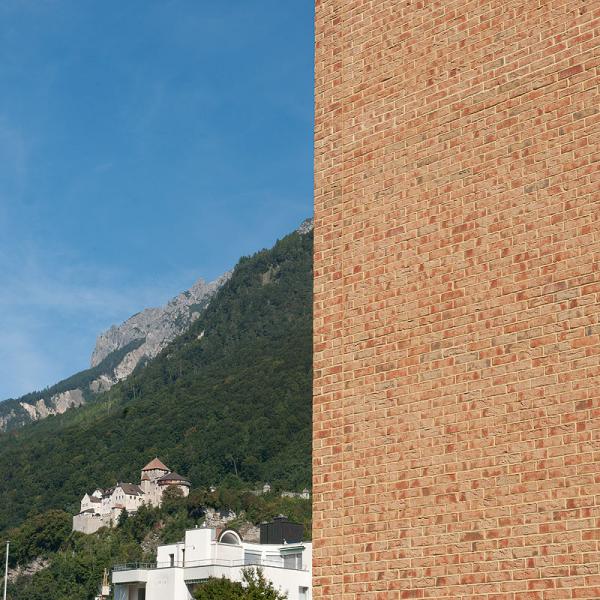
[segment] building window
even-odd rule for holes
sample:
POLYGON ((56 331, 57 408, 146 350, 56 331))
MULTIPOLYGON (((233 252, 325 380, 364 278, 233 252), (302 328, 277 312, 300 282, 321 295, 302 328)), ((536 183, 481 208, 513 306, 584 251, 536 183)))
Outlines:
POLYGON ((309 600, 309 589, 310 588, 301 586, 300 588, 299 586, 299 595, 298 593, 299 600, 309 600))
POLYGON ((244 552, 244 564, 247 565, 260 565, 261 563, 261 554, 253 552, 246 552, 248 551, 244 552))
POLYGON ((301 570, 302 568, 302 553, 292 553, 288 554, 284 554, 283 558, 284 564, 284 568, 288 569, 292 569, 301 570))
POLYGON ((174 554, 169 554, 170 560, 170 566, 173 567, 174 567, 174 554))
POLYGON ((271 553, 268 553, 266 557, 266 564, 272 566, 282 566, 283 561, 282 557, 279 553, 275 554, 271 553))

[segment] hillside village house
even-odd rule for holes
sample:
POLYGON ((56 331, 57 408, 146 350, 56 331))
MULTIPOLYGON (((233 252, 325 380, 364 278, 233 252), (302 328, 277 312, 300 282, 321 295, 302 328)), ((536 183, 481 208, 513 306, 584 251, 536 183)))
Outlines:
POLYGON ((114 526, 118 521, 120 515, 125 510, 129 513, 135 513, 141 505, 160 506, 165 490, 170 487, 174 487, 180 490, 184 496, 189 496, 190 482, 180 475, 173 472, 156 457, 141 470, 140 485, 129 483, 118 483, 113 487, 106 489, 97 489, 91 494, 85 494, 81 501, 80 512, 73 517, 73 530, 89 534, 93 533, 102 527, 114 526))
POLYGON ((195 587, 210 577, 225 578, 236 581, 242 581, 242 569, 257 566, 261 568, 265 577, 288 596, 288 600, 311 600, 312 543, 302 542, 302 527, 289 522, 283 517, 278 517, 273 523, 262 525, 260 543, 245 543, 237 531, 230 529, 219 532, 214 528, 204 527, 186 531, 184 540, 179 543, 158 547, 156 564, 117 565, 113 568, 114 600, 192 600, 195 587))

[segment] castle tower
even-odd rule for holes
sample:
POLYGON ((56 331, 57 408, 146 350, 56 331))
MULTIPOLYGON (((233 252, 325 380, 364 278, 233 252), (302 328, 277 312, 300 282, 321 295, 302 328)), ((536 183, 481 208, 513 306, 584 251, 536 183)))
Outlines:
POLYGON ((145 475, 151 482, 157 480, 164 475, 170 472, 169 468, 157 458, 156 458, 151 461, 142 469, 141 474, 141 480, 144 480, 145 475))
POLYGON ((162 490, 158 483, 161 477, 162 477, 170 472, 169 468, 157 458, 155 458, 144 467, 141 472, 141 484, 140 486, 144 492, 146 499, 152 506, 156 506, 160 505, 162 490))
POLYGON ((171 472, 164 475, 156 482, 158 486, 158 493, 161 499, 165 491, 170 487, 175 487, 180 491, 183 497, 187 497, 189 495, 191 484, 187 479, 176 473, 171 472))
POLYGON ((600 110, 599 79, 600 3, 596 0, 316 0, 313 530, 315 600, 443 599, 546 600, 562 598, 600 598, 600 365, 600 110))
POLYGON ((151 485, 150 481, 150 477, 146 473, 142 471, 140 486, 142 490, 145 495, 149 495, 150 493, 150 487, 151 485))

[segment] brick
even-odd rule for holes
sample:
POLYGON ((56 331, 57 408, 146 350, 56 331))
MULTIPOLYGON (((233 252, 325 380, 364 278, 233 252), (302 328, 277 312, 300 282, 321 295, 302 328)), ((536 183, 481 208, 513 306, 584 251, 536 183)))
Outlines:
POLYGON ((313 526, 314 600, 374 600, 400 598, 451 600, 500 600, 600 598, 600 242, 599 113, 600 0, 316 0, 315 127, 315 198, 313 526))

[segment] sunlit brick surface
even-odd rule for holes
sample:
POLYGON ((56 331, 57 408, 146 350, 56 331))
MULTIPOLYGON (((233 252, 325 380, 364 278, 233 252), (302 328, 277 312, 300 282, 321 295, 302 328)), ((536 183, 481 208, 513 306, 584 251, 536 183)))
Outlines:
POLYGON ((600 589, 600 0, 438 1, 414 0, 317 0, 316 9, 314 507, 314 599, 333 600, 415 598, 509 600, 599 599, 600 589))

